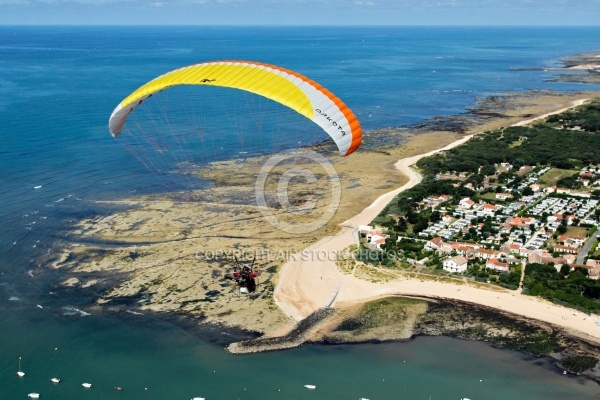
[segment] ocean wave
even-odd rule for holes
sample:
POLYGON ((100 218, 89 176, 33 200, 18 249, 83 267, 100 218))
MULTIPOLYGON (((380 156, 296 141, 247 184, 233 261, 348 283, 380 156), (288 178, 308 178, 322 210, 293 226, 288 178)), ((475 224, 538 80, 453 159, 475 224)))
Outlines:
POLYGON ((91 315, 91 314, 73 307, 69 307, 63 307, 63 315, 66 316, 71 316, 78 315, 82 317, 88 316, 91 315))
POLYGON ((19 297, 15 296, 11 296, 9 299, 9 301, 20 301, 21 299, 19 297))
POLYGON ((144 315, 143 313, 130 310, 126 310, 125 312, 135 315, 144 315))

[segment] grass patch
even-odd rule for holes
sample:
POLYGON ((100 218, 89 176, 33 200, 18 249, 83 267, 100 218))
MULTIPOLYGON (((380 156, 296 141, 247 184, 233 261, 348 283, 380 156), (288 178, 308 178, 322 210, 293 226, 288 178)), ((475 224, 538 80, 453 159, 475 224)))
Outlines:
POLYGON ((521 146, 523 142, 519 140, 518 140, 516 141, 515 141, 511 143, 510 142, 509 148, 513 148, 521 146))
POLYGON ((558 181, 564 178, 570 177, 579 172, 578 170, 552 168, 549 170, 540 177, 539 182, 541 184, 551 186, 555 185, 558 181))
POLYGON ((366 330, 384 326, 397 325, 402 325, 406 320, 408 316, 408 310, 416 305, 425 304, 425 301, 417 299, 394 297, 390 297, 366 303, 357 315, 348 318, 341 323, 336 329, 336 331, 351 331, 356 333, 360 333, 366 330))
POLYGON ((584 227, 574 226, 568 226, 567 230, 566 235, 573 236, 575 236, 586 237, 588 232, 588 228, 584 227))

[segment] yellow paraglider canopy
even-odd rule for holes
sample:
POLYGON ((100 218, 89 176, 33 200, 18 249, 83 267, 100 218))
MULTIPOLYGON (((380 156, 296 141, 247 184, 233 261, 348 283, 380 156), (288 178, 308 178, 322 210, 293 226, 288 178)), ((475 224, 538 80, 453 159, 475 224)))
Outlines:
POLYGON ((341 155, 349 155, 359 147, 362 139, 362 131, 358 120, 349 108, 337 97, 317 83, 295 72, 271 65, 247 61, 217 61, 192 65, 171 71, 154 79, 137 89, 123 100, 114 110, 109 120, 109 130, 113 136, 119 135, 128 115, 140 104, 153 94, 173 86, 182 85, 203 85, 225 87, 239 89, 260 95, 287 106, 316 123, 335 141, 341 155))

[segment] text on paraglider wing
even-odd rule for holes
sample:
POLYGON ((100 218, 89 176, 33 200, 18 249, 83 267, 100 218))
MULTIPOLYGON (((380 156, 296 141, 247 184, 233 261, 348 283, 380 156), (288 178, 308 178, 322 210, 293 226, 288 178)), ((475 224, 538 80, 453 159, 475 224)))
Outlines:
POLYGON ((346 133, 341 125, 340 125, 329 116, 321 110, 320 109, 316 109, 315 112, 322 116, 334 126, 337 126, 337 128, 341 133, 343 137, 344 135, 345 137, 346 133))

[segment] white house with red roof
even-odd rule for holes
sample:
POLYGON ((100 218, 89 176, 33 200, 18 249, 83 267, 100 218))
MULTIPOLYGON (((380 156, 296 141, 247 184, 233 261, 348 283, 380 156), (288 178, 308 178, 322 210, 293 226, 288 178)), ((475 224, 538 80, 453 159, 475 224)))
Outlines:
POLYGON ((459 202, 458 206, 465 209, 469 209, 473 207, 476 203, 474 201, 467 197, 464 198, 459 201, 459 202))
POLYGON ((485 203, 481 209, 481 211, 484 215, 493 216, 496 211, 497 211, 498 207, 495 205, 487 203, 485 203))
POLYGON ((435 251, 439 250, 444 242, 442 238, 440 237, 436 237, 430 240, 425 244, 425 248, 429 249, 430 250, 435 250, 435 251))

